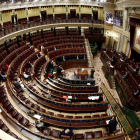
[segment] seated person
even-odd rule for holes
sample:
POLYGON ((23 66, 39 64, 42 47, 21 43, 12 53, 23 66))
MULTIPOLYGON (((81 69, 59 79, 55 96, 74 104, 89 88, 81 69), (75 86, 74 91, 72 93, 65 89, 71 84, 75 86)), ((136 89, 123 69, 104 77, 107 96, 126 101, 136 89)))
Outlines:
POLYGON ((28 61, 27 65, 30 69, 33 65, 29 62, 31 61, 28 61))
POLYGON ((43 47, 45 46, 41 45, 41 51, 45 48, 43 47))
POLYGON ((6 73, 2 74, 1 70, 0 72, 0 77, 3 81, 7 81, 7 74, 6 73))
POLYGON ((24 78, 27 79, 31 76, 29 75, 24 72, 23 75, 24 78))
POLYGON ((123 58, 125 55, 122 51, 120 54, 123 58))
POLYGON ((127 77, 128 73, 126 72, 122 77, 125 79, 127 77))
POLYGON ((116 130, 116 127, 118 123, 115 118, 113 118, 109 121, 108 128, 108 133, 114 133, 112 132, 116 130))
POLYGON ((27 112, 27 115, 30 116, 34 116, 35 114, 36 113, 32 110, 31 110, 27 112))
POLYGON ((44 123, 40 121, 44 118, 42 118, 38 120, 36 119, 34 124, 36 125, 37 129, 39 129, 40 130, 43 126, 44 128, 44 123))
POLYGON ((103 95, 100 95, 98 100, 96 101, 100 102, 103 101, 103 95))
POLYGON ((8 65, 6 64, 4 65, 3 66, 3 71, 7 71, 8 67, 8 65))
POLYGON ((50 91, 46 96, 48 99, 52 99, 50 91))
POLYGON ((14 85, 17 89, 21 88, 21 86, 19 82, 15 80, 13 83, 14 85))
POLYGON ((61 135, 66 135, 72 137, 73 136, 73 132, 72 128, 64 128, 64 129, 61 133, 61 135))
POLYGON ((81 67, 79 65, 78 70, 81 70, 81 67))
POLYGON ((134 95, 135 98, 138 98, 140 93, 138 89, 137 91, 135 91, 133 95, 134 95))
POLYGON ((130 64, 134 63, 134 59, 133 58, 130 62, 130 64))
POLYGON ((36 53, 36 59, 40 58, 39 57, 38 53, 37 55, 36 53))

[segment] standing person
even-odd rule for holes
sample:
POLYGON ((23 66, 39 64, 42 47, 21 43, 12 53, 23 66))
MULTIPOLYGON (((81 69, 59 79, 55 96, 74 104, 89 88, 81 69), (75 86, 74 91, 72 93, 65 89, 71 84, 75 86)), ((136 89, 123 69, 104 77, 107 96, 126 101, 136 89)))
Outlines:
POLYGON ((112 118, 109 122, 108 126, 107 130, 108 128, 108 132, 109 134, 113 133, 114 130, 115 132, 116 128, 116 127, 118 123, 115 118, 112 118))
POLYGON ((64 128, 64 129, 61 133, 61 135, 65 135, 70 136, 70 139, 73 135, 73 129, 71 128, 64 128))

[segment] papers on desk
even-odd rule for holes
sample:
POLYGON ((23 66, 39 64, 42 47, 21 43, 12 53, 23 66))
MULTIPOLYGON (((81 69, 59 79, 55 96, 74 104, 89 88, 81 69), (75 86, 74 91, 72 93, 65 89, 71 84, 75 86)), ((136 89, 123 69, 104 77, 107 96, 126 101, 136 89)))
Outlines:
POLYGON ((109 121, 111 120, 106 120, 106 123, 109 124, 109 121))
POLYGON ((72 96, 68 96, 68 99, 72 99, 72 96))
POLYGON ((0 107, 0 112, 1 114, 2 110, 0 107))
POLYGON ((87 98, 90 100, 98 100, 99 98, 99 96, 91 96, 87 98))
POLYGON ((54 76, 56 73, 57 72, 53 72, 54 76))
POLYGON ((91 85, 91 83, 87 83, 87 85, 91 85))
POLYGON ((39 115, 35 114, 33 117, 37 119, 40 119, 42 117, 39 115))

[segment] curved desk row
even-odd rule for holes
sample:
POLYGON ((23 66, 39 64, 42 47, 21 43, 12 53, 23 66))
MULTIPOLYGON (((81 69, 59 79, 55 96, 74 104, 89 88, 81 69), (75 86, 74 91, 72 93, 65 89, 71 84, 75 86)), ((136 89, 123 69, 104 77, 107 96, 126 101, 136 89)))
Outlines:
POLYGON ((61 48, 63 49, 54 50, 48 53, 49 58, 51 59, 58 56, 70 53, 74 53, 79 54, 77 53, 83 54, 81 53, 86 53, 86 49, 84 48, 61 48))
POLYGON ((58 44, 69 43, 84 43, 84 40, 82 39, 75 39, 75 41, 72 40, 74 39, 65 39, 61 40, 57 40, 44 43, 41 44, 36 47, 40 50, 41 48, 41 46, 48 47, 52 45, 58 44))
POLYGON ((94 93, 91 93, 87 92, 83 93, 75 92, 76 93, 72 92, 65 92, 67 91, 63 92, 63 91, 51 88, 45 84, 48 82, 45 82, 43 83, 36 78, 35 79, 36 84, 40 89, 41 90, 45 92, 48 90, 50 90, 52 95, 57 96, 61 98, 64 96, 71 96, 78 97, 93 96, 99 96, 103 94, 104 93, 96 93, 98 92, 94 93))
POLYGON ((91 86, 93 85, 89 86, 75 86, 62 84, 48 77, 48 79, 46 79, 46 82, 50 84, 51 86, 55 88, 63 91, 74 92, 98 92, 98 88, 100 87, 96 86, 91 86))

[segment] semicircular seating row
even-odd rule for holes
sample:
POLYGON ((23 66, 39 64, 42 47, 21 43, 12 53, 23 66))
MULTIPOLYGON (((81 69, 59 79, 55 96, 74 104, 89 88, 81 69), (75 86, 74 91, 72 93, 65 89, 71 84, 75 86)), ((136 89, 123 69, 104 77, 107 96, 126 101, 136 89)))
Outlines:
MULTIPOLYGON (((41 95, 33 86, 29 85, 26 84, 26 80, 22 77, 22 73, 25 71, 29 74, 33 73, 35 80, 37 86, 43 91, 47 89, 49 89, 41 79, 41 74, 44 73, 44 69, 47 64, 50 61, 46 60, 45 56, 41 56, 39 52, 35 52, 34 48, 30 48, 26 45, 10 53, 6 59, 9 58, 9 62, 10 65, 7 72, 8 78, 6 84, 8 92, 15 102, 16 103, 23 109, 23 111, 33 110, 43 115, 43 121, 49 123, 51 125, 64 127, 68 126, 75 127, 79 126, 80 127, 95 127, 93 126, 99 127, 101 126, 97 123, 102 120, 101 125, 106 125, 105 120, 110 118, 114 116, 108 116, 107 114, 99 116, 84 116, 83 118, 76 116, 78 117, 69 116, 65 115, 65 118, 63 114, 54 114, 53 112, 47 111, 43 108, 40 107, 40 105, 35 104, 26 97, 23 93, 24 92, 22 89, 18 89, 14 86, 13 81, 16 79, 21 78, 22 81, 30 93, 30 95, 28 95, 38 103, 43 105, 54 109, 55 110, 59 110, 64 111, 68 110, 73 112, 75 108, 76 112, 82 110, 91 111, 99 109, 98 111, 101 110, 108 110, 108 105, 107 107, 108 102, 99 103, 77 104, 63 103, 61 100, 63 95, 68 95, 75 94, 78 98, 79 94, 78 92, 73 93, 69 92, 66 92, 65 88, 63 91, 56 89, 50 88, 56 100, 52 101, 41 95), (33 68, 29 68, 27 64, 28 60, 29 61, 34 64, 33 68), (40 57, 37 59, 35 54, 39 54, 40 57), (18 53, 17 57, 12 57, 13 55, 18 53), (88 122, 92 122, 90 126, 88 122), (11 58, 11 62, 10 64, 10 60, 11 58), (37 77, 39 76, 40 78, 37 77), (67 121, 67 126, 66 124, 67 121)), ((43 137, 39 134, 28 129, 30 124, 29 120, 19 113, 14 108, 7 97, 5 91, 0 94, 1 96, 1 104, 3 112, 3 115, 8 114, 9 119, 16 124, 25 130, 26 130, 25 127, 27 127, 29 133, 32 134, 36 134, 38 138, 39 137, 43 137), (19 122, 20 124, 16 123, 19 122)), ((56 137, 59 138, 54 133, 60 134, 60 131, 56 130, 52 130, 50 134, 45 134, 49 136, 42 136, 47 138, 52 139, 52 137, 56 137)), ((53 85, 58 86, 54 81, 54 84, 51 80, 53 79, 46 79, 49 80, 53 85)), ((94 95, 98 95, 99 94, 89 93, 87 94, 94 95)), ((83 92, 83 97, 88 95, 84 93, 83 92)), ((5 61, 7 62, 3 64, 6 64, 8 61, 5 61)))

